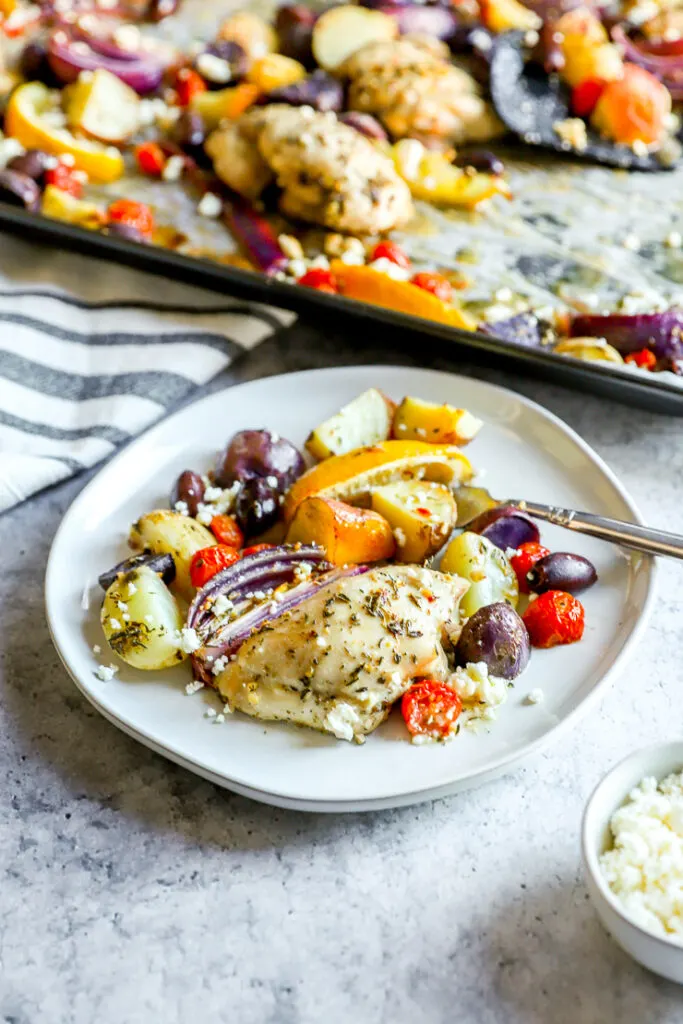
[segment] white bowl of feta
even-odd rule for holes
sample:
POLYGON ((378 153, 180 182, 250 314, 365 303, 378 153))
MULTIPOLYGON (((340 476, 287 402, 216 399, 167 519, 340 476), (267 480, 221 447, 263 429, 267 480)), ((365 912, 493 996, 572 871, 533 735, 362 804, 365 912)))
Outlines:
POLYGON ((582 856, 588 890, 602 923, 617 943, 643 966, 664 977, 683 984, 683 740, 636 751, 618 764, 601 780, 588 801, 582 825, 582 856))

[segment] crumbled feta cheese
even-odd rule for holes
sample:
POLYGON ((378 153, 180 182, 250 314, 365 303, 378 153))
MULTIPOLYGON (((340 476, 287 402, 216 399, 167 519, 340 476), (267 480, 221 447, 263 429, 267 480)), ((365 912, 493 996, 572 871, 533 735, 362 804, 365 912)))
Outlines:
POLYGON ((329 259, 323 254, 319 254, 312 259, 309 264, 310 269, 315 269, 328 270, 330 267, 329 259))
POLYGON ((600 864, 604 876, 626 915, 639 925, 655 934, 683 943, 683 773, 670 774, 658 786, 656 778, 647 777, 630 792, 626 801, 611 817, 610 827, 614 841, 612 848, 601 855, 600 864))
POLYGON ((316 645, 321 648, 325 648, 328 646, 328 642, 324 637, 319 635, 316 639, 316 645))
POLYGON ((393 532, 394 537, 399 548, 405 547, 407 538, 405 533, 402 529, 397 527, 393 532))
POLYGON ((225 721, 225 715, 222 713, 218 713, 215 718, 214 720, 214 724, 223 724, 225 721))
POLYGON ((134 582, 129 582, 127 589, 127 596, 132 597, 136 593, 138 589, 134 582))
POLYGON ((209 718, 211 719, 216 717, 217 713, 214 708, 208 708, 205 712, 205 717, 209 718))
POLYGON ((385 274, 394 280, 403 281, 409 280, 412 275, 412 270, 401 267, 385 257, 381 257, 372 261, 369 265, 371 268, 385 274))
POLYGON ((231 707, 228 703, 226 703, 223 708, 223 714, 227 715, 233 713, 233 709, 231 707))
POLYGON ((138 27, 132 24, 125 24, 116 28, 113 34, 114 41, 119 48, 132 52, 139 49, 141 40, 140 31, 138 27))
POLYGON ((182 176, 185 164, 184 158, 179 155, 172 155, 167 161, 162 172, 162 178, 168 182, 178 182, 182 176))
POLYGON ((228 663, 231 659, 224 655, 216 658, 212 666, 211 672, 215 676, 221 673, 226 668, 228 663))
POLYGON ((211 609, 214 615, 218 617, 221 617, 230 613, 234 608, 233 602, 229 600, 225 594, 219 594, 214 601, 211 609))
POLYGON ((200 215, 209 218, 216 218, 220 216, 223 208, 223 203, 219 196, 212 192, 207 191, 202 197, 198 204, 197 210, 200 215))
POLYGON ((183 515, 189 516, 189 508, 186 502, 182 500, 178 500, 174 506, 174 510, 183 515))
POLYGON ((123 612, 127 612, 128 608, 127 604, 123 601, 122 600, 118 600, 117 603, 117 607, 123 612))
POLYGON ((129 613, 125 612, 124 614, 123 612, 122 618, 124 622, 129 622, 131 621, 131 617, 129 613))
POLYGON ((312 574, 312 567, 311 563, 306 562, 302 562, 297 564, 294 570, 294 579, 298 582, 302 582, 310 578, 312 574))
POLYGON ((586 149, 588 142, 586 123, 580 118, 566 118, 566 119, 554 122, 553 129, 566 147, 580 152, 586 149))
POLYGON ((305 260, 298 258, 294 258, 289 261, 287 268, 289 274, 298 280, 300 278, 304 276, 307 271, 307 266, 305 260))
POLYGON ((153 624, 153 616, 147 613, 144 617, 145 622, 146 622, 151 625, 153 624))
POLYGON ((671 231, 666 238, 665 243, 669 248, 678 249, 682 247, 683 243, 683 235, 677 231, 671 231))
POLYGON ((505 680, 489 675, 485 661, 477 663, 469 663, 464 667, 457 668, 448 681, 458 694, 463 702, 463 710, 458 721, 465 725, 480 719, 490 720, 494 718, 496 709, 507 699, 508 686, 505 680))
POLYGON ((640 249, 641 242, 637 235, 630 233, 623 238, 622 245, 625 249, 636 252, 640 249))
POLYGON ((185 693, 188 695, 192 695, 200 690, 204 688, 204 683, 199 680, 194 680, 185 686, 185 693))
POLYGON ((207 53, 201 53, 196 60, 196 68, 200 75, 212 83, 221 84, 226 84, 232 79, 232 72, 229 62, 213 54, 207 53))
POLYGON ((350 705, 339 701, 326 715, 324 723, 326 729, 334 734, 339 739, 352 741, 354 737, 354 726, 360 725, 360 717, 358 711, 350 705))
POLYGON ((108 666, 100 665, 95 674, 101 681, 105 682, 110 681, 119 670, 117 666, 112 664, 108 666))
POLYGON ((101 653, 101 646, 97 644, 93 645, 92 650, 95 655, 97 655, 101 653))
POLYGON ((529 705, 535 705, 544 702, 544 695, 543 690, 539 688, 535 688, 527 694, 525 699, 525 703, 529 705))
POLYGON ((191 654, 197 650, 202 646, 201 641, 196 631, 193 628, 185 627, 180 630, 178 640, 180 648, 185 654, 191 654))
POLYGON ((122 629, 121 623, 115 618, 111 617, 109 620, 109 625, 111 629, 117 631, 122 629))
POLYGON ((278 243, 284 254, 289 260, 300 260, 304 258, 304 250, 299 240, 295 236, 283 233, 278 236, 278 243))
POLYGON ((4 168, 10 161, 16 157, 24 154, 25 150, 22 144, 17 140, 11 137, 1 138, 0 145, 0 168, 4 168))
POLYGON ((518 549, 510 547, 505 550, 505 555, 508 560, 510 560, 518 555, 519 553, 518 549))

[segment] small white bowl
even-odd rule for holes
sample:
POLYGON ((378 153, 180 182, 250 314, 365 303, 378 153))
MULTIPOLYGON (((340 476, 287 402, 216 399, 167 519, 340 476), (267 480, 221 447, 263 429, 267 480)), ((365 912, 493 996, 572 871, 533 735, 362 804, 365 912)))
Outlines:
POLYGON ((599 856, 611 846, 612 839, 609 824, 612 815, 626 800, 630 791, 646 776, 654 776, 659 782, 671 772, 683 770, 683 741, 675 741, 646 748, 635 752, 616 765, 602 780, 594 790, 587 804, 582 825, 582 857, 588 890, 599 918, 616 943, 647 969, 683 985, 683 945, 649 932, 626 916, 619 902, 607 884, 599 864, 599 856))

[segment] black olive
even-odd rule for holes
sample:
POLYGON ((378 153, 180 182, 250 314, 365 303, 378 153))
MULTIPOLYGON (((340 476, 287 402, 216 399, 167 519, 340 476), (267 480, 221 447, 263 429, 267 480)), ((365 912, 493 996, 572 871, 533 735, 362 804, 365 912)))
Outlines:
POLYGON ((16 206, 21 206, 32 211, 37 211, 40 206, 40 188, 32 178, 15 170, 3 169, 0 173, 0 201, 16 206))
POLYGON ((502 160, 492 152, 487 150, 479 150, 474 150, 459 152, 455 161, 456 166, 463 167, 471 167, 478 171, 498 175, 503 175, 505 167, 502 160))
POLYGON ((279 510, 279 490, 268 483, 267 479, 262 477, 256 477, 244 482, 237 496, 235 506, 235 517, 246 538, 252 537, 264 532, 277 521, 279 510))
POLYGON ((176 573, 175 563, 171 554, 155 554, 147 552, 130 557, 98 576, 98 582, 105 591, 113 584, 120 575, 141 567, 146 566, 159 575, 165 583, 171 583, 175 577, 176 573))
POLYGON ((43 177, 52 158, 48 154, 41 150, 35 149, 29 149, 23 154, 15 157, 7 163, 7 169, 23 174, 41 184, 43 183, 43 177))
POLYGON ((534 593, 541 593, 551 590, 561 590, 573 594, 583 591, 593 585, 598 579, 597 573, 592 563, 585 557, 565 552, 554 552, 539 560, 529 572, 526 577, 530 588, 534 593))
POLYGON ((180 500, 186 504, 190 516, 196 516, 199 503, 203 501, 205 490, 205 485, 200 475, 193 471, 187 470, 179 475, 173 490, 170 501, 172 509, 180 500))

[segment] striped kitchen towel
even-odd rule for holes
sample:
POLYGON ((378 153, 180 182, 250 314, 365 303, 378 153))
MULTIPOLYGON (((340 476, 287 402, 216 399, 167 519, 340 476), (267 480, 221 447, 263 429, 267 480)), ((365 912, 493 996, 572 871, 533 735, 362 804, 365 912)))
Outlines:
POLYGON ((257 304, 250 304, 73 253, 60 252, 0 233, 0 512, 33 494, 99 462, 224 369, 242 351, 251 348, 293 319, 292 314, 257 304))

